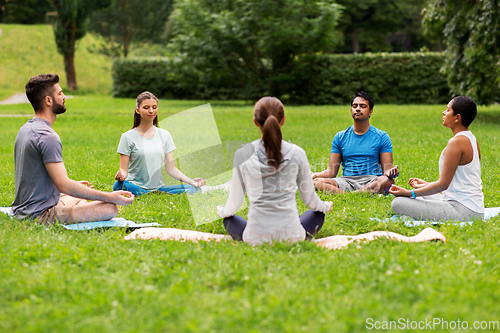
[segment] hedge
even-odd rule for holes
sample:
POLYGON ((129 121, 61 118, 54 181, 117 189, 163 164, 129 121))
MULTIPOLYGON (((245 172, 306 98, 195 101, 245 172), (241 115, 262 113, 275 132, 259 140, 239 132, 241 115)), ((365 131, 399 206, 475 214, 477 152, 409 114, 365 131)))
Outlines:
MULTIPOLYGON (((418 53, 381 53, 308 55, 296 58, 292 70, 280 83, 283 93, 281 97, 284 101, 299 104, 348 104, 353 93, 359 90, 363 90, 371 94, 378 103, 413 104, 427 104, 444 103, 449 100, 449 88, 445 76, 439 72, 444 60, 444 53, 418 53)), ((189 99, 256 99, 255 92, 250 96, 245 94, 245 87, 232 87, 219 83, 218 87, 197 78, 196 70, 182 67, 182 62, 167 58, 124 58, 113 61, 113 76, 114 96, 135 98, 141 91, 148 90, 161 97, 189 99)), ((264 95, 263 91, 256 95, 264 95)), ((276 81, 280 78, 271 78, 276 81)))
MULTIPOLYGON (((164 97, 168 96, 173 84, 168 78, 170 71, 170 60, 167 58, 118 58, 113 61, 112 67, 113 93, 113 97, 125 97, 136 98, 142 92, 146 90, 151 92, 157 96, 164 97)), ((176 97, 172 95, 171 97, 176 97)))

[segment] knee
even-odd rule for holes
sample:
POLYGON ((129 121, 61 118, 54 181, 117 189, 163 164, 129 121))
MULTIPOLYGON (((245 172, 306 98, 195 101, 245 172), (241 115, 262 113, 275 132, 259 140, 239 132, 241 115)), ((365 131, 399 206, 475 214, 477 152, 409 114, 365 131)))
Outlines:
POLYGON ((226 218, 223 219, 223 224, 226 231, 228 230, 229 222, 230 224, 230 219, 226 217, 226 218))
POLYGON ((122 190, 123 188, 123 183, 122 181, 118 181, 118 180, 114 183, 113 187, 113 191, 115 191, 122 190))
POLYGON ((107 216, 111 216, 110 218, 116 217, 119 211, 119 209, 117 205, 112 203, 103 203, 105 204, 106 214, 107 216))
POLYGON ((405 206, 405 202, 407 198, 401 197, 397 197, 392 201, 391 206, 394 212, 399 213, 397 214, 402 214, 404 209, 402 208, 405 206))

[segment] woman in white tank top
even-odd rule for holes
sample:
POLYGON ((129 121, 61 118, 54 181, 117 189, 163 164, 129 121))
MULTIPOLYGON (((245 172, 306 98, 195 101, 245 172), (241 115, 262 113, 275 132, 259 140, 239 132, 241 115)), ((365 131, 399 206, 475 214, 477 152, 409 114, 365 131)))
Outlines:
POLYGON ((454 135, 449 141, 441 154, 439 162, 439 179, 434 182, 427 182, 418 178, 410 178, 409 183, 413 189, 409 190, 393 185, 389 192, 397 197, 392 203, 392 207, 395 212, 417 219, 425 219, 434 221, 447 220, 469 221, 473 219, 484 218, 484 197, 482 191, 479 145, 475 137, 468 129, 477 114, 477 108, 475 102, 468 97, 458 96, 449 102, 446 109, 443 113, 443 125, 451 129, 454 135))

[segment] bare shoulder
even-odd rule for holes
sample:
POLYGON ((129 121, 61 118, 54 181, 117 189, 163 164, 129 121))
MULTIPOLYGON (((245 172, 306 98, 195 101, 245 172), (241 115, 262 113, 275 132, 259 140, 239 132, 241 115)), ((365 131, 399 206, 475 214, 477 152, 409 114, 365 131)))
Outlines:
POLYGON ((462 147, 466 144, 470 145, 470 141, 468 138, 468 137, 461 135, 453 137, 448 141, 447 147, 458 147, 462 146, 462 147))
POLYGON ((457 136, 450 139, 446 147, 446 152, 449 154, 458 154, 462 155, 465 154, 466 156, 472 152, 472 147, 470 141, 467 137, 463 136, 457 136))

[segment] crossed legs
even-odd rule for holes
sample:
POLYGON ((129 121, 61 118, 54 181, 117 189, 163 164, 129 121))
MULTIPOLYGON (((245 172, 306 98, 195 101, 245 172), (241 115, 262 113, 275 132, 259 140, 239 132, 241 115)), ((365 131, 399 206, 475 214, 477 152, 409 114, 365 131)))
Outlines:
MULTIPOLYGON (((307 238, 310 238, 322 228, 325 218, 325 214, 321 212, 317 212, 310 210, 308 210, 299 217, 302 227, 305 229, 307 238)), ((247 222, 243 217, 236 215, 223 219, 223 222, 226 230, 231 237, 235 240, 241 241, 242 239, 244 229, 246 228, 247 222)))
POLYGON ((53 224, 57 222, 63 224, 67 224, 83 222, 90 222, 108 220, 115 217, 118 213, 118 208, 116 204, 97 201, 88 202, 87 200, 66 195, 61 197, 58 204, 48 209, 38 216, 38 222, 46 224, 53 224))
POLYGON ((364 192, 376 193, 380 194, 383 193, 387 193, 392 184, 394 184, 394 180, 389 178, 385 176, 379 176, 373 180, 363 187, 357 188, 355 187, 347 189, 341 189, 337 181, 333 178, 317 178, 313 180, 314 184, 316 190, 330 193, 335 194, 340 194, 351 191, 364 192))

